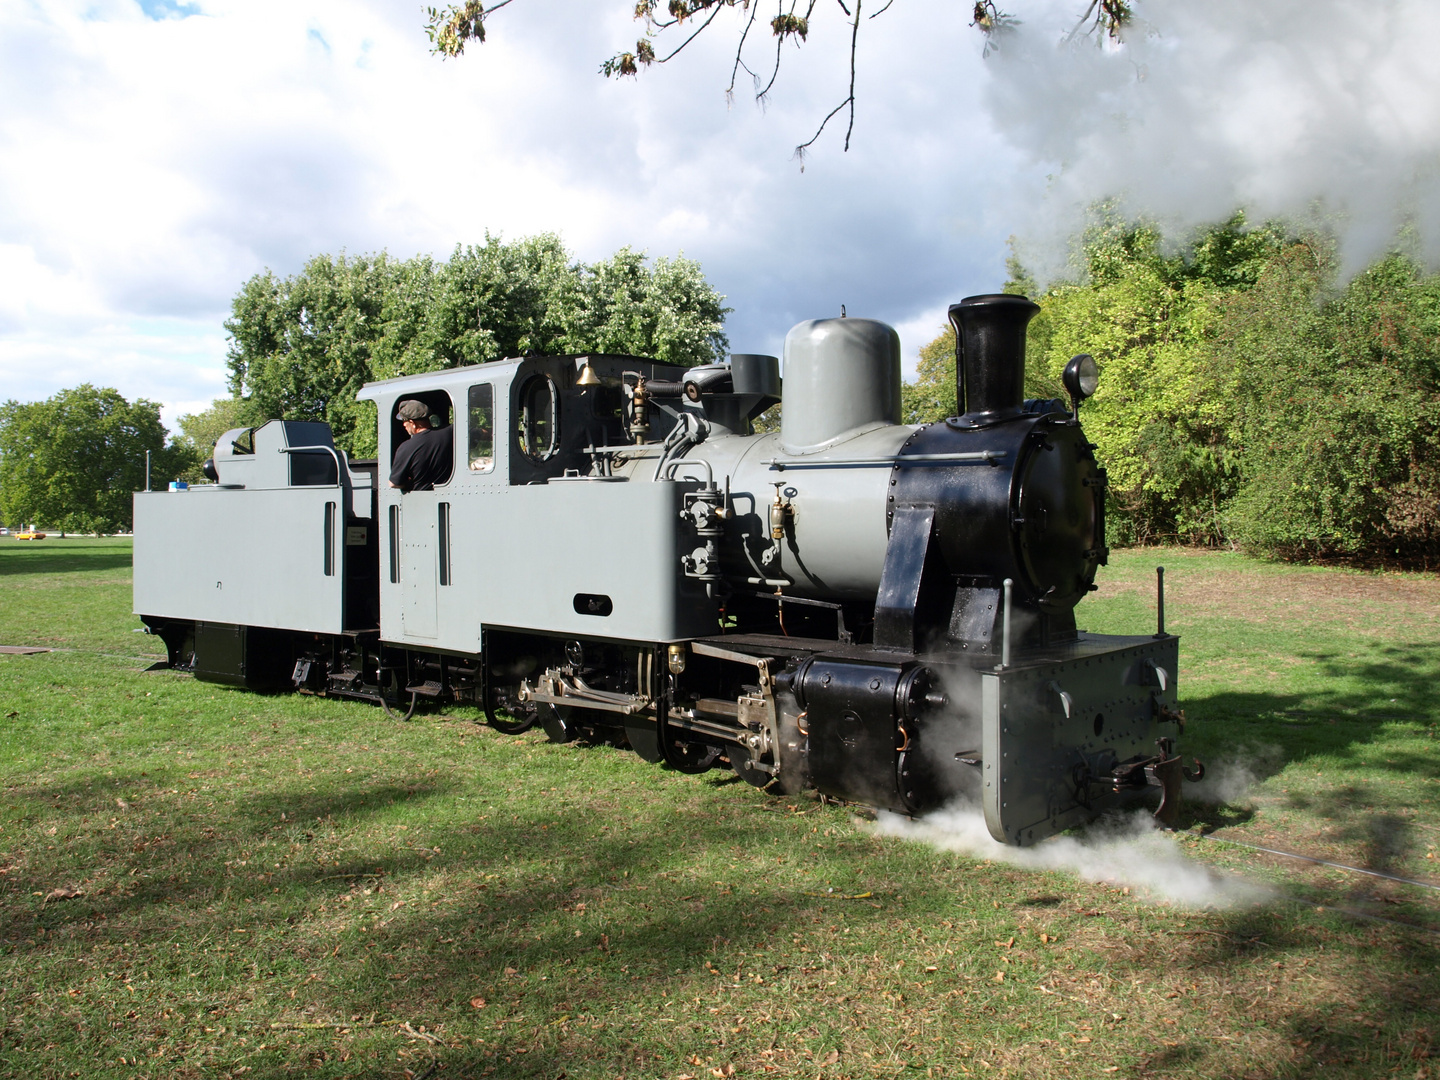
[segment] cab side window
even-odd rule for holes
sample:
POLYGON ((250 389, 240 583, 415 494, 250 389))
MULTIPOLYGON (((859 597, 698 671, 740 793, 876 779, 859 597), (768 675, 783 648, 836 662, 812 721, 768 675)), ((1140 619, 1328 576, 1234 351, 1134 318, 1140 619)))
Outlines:
POLYGON ((538 373, 525 383, 520 393, 520 412, 517 418, 517 434, 520 447, 529 458, 538 464, 552 458, 558 450, 557 412, 558 390, 552 378, 538 373))
POLYGON ((471 472, 490 472, 494 466, 493 399, 493 388, 489 383, 470 386, 468 393, 468 465, 471 472))

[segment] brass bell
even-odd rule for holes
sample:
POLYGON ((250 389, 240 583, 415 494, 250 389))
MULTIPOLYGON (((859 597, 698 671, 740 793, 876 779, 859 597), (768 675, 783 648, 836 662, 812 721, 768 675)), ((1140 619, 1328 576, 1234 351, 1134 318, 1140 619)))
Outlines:
POLYGON ((601 385, 601 381, 587 358, 585 358, 585 363, 577 378, 576 385, 583 388, 601 385))

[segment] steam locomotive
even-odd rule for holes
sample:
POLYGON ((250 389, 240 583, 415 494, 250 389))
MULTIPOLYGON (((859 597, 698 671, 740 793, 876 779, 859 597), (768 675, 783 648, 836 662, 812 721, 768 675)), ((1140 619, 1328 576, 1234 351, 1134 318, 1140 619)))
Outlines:
POLYGON ((1157 789, 1161 818, 1174 817, 1184 770, 1175 748, 1184 718, 1176 706, 1178 638, 1164 632, 1112 637, 1078 632, 1073 612, 1105 560, 1105 475, 1077 418, 1097 379, 1093 359, 1077 356, 1064 373, 1069 400, 1023 400, 1025 329, 1038 307, 1019 295, 981 295, 948 309, 957 333, 957 416, 921 427, 900 424, 900 339, 885 323, 852 317, 801 322, 785 338, 783 390, 778 357, 737 353, 726 363, 684 368, 626 355, 534 356, 371 383, 359 395, 378 407, 378 459, 349 460, 324 424, 279 420, 225 434, 207 467, 214 483, 135 495, 134 612, 165 642, 169 666, 218 683, 369 699, 408 716, 419 702, 473 702, 502 733, 540 726, 552 741, 608 740, 687 774, 725 766, 756 787, 789 792, 809 787, 836 798, 915 815, 967 795, 981 802, 990 832, 1002 842, 1027 845, 1157 789), (395 410, 415 400, 454 435, 453 473, 430 491, 389 486, 389 464, 407 436, 395 410), (754 434, 754 419, 783 400, 780 431, 754 434))

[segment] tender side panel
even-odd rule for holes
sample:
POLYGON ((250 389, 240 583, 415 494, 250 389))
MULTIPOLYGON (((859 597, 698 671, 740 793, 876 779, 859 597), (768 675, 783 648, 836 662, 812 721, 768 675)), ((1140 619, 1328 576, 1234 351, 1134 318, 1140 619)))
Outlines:
POLYGON ((237 625, 340 634, 344 628, 344 588, 347 551, 343 491, 333 486, 268 490, 200 489, 187 492, 156 492, 135 494, 134 607, 135 614, 237 625))
POLYGON ((1124 763, 1153 758, 1162 752, 1157 740, 1178 736, 1177 725, 1164 719, 1161 711, 1175 709, 1178 637, 1157 639, 1130 638, 1112 648, 1095 651, 1084 646, 1105 639, 1081 638, 1082 654, 1062 661, 1023 666, 982 675, 982 800, 988 829, 998 841, 1027 845, 1086 821, 1119 797, 1104 779, 1124 763))

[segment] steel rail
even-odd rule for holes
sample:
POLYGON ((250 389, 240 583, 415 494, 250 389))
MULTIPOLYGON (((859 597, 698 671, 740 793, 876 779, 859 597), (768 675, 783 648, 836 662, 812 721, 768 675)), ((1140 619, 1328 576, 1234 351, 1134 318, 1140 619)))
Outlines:
POLYGON ((1416 880, 1380 871, 1372 870, 1283 850, 1218 836, 1210 834, 1198 833, 1201 838, 1242 847, 1270 854, 1374 877, 1433 890, 1440 891, 1440 884, 1416 880))

